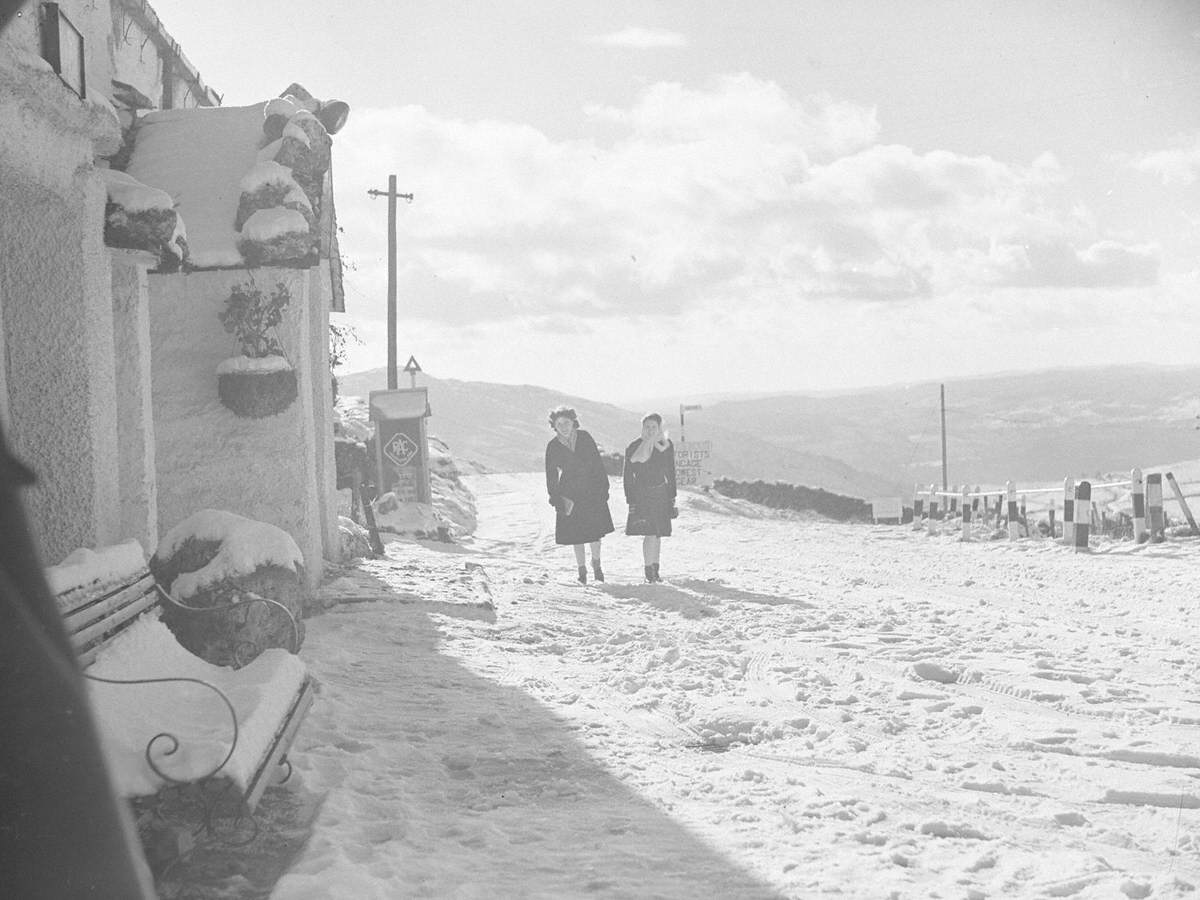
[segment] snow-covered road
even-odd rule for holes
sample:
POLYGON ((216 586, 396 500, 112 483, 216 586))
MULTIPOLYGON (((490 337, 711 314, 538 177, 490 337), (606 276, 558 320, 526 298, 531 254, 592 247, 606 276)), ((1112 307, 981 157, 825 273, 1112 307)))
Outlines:
MULTIPOLYGON (((385 561, 368 562, 333 590, 383 600, 345 604, 311 620, 303 653, 324 686, 292 756, 308 790, 327 794, 310 846, 272 894, 275 898, 516 897, 901 897, 1185 897, 1200 880, 1200 668, 1194 653, 1200 543, 1108 544, 1087 557, 1037 541, 959 543, 953 535, 815 521, 698 493, 682 495, 676 536, 664 542, 663 585, 641 583, 640 540, 616 535, 605 541, 606 585, 579 587, 569 550, 553 546, 552 515, 538 474, 471 478, 478 500, 479 530, 459 546, 394 542, 385 561)), ((616 490, 613 519, 625 517, 616 490)))

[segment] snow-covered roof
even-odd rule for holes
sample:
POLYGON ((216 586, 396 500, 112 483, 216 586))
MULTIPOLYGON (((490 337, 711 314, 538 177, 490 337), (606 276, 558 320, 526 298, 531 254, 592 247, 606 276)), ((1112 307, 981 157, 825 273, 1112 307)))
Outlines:
POLYGON ((427 387, 381 391, 371 391, 369 398, 372 419, 381 416, 388 419, 407 419, 424 418, 430 414, 427 387))

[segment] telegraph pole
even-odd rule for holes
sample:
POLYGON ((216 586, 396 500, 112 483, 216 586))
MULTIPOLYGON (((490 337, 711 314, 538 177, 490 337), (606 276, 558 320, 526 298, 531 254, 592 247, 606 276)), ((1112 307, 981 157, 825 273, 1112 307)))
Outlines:
POLYGON ((388 336, 388 390, 394 390, 398 388, 397 353, 397 306, 396 289, 397 269, 396 246, 396 200, 401 197, 411 203, 414 197, 412 193, 398 195, 396 185, 396 175, 389 175, 388 189, 386 192, 374 189, 368 190, 369 196, 388 196, 388 269, 387 306, 388 318, 387 322, 388 336))
POLYGON ((941 439, 942 461, 942 483, 943 491, 948 490, 947 459, 946 422, 945 395, 945 387, 942 383, 940 392, 941 400, 941 439))

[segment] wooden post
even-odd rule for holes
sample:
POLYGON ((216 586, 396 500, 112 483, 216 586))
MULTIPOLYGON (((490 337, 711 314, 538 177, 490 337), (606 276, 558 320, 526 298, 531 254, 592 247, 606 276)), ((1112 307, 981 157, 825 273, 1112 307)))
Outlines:
POLYGON ((1134 467, 1131 471, 1131 492, 1134 540, 1138 543, 1144 543, 1147 539, 1145 491, 1142 469, 1134 467))
POLYGON ((914 521, 918 521, 922 518, 923 508, 923 500, 920 493, 920 485, 914 485, 913 500, 914 521))
POLYGON ((1200 534, 1200 530, 1197 525, 1192 513, 1176 480, 1171 472, 1167 472, 1165 476, 1186 519, 1191 529, 1193 535, 1200 534))
POLYGON ((956 485, 953 489, 954 493, 949 497, 949 509, 948 513, 950 518, 953 518, 957 511, 959 496, 958 498, 957 491, 958 489, 956 485))
POLYGON ((929 504, 929 518, 931 522, 939 517, 938 513, 939 509, 938 499, 935 484, 931 483, 929 486, 929 493, 930 497, 929 504))
POLYGON ((1019 536, 1019 513, 1015 483, 1010 480, 1006 482, 1007 509, 1008 521, 1008 532, 1010 540, 1017 540, 1019 536))
POLYGON ((1048 515, 1049 519, 1049 536, 1051 540, 1055 540, 1057 536, 1056 529, 1056 517, 1055 500, 1051 498, 1049 511, 1048 515))
POLYGON ((968 495, 968 488, 964 485, 961 490, 962 528, 961 540, 966 541, 971 541, 971 530, 972 510, 968 495))
POLYGON ((1091 484, 1086 480, 1080 482, 1075 490, 1074 505, 1074 536, 1073 545, 1076 552, 1086 552, 1090 549, 1088 543, 1091 512, 1091 484))
POLYGON ((370 547, 376 557, 384 557, 385 551, 377 527, 371 502, 362 495, 362 486, 365 480, 361 468, 355 472, 355 485, 354 490, 358 497, 367 523, 370 547))
POLYGON ((1067 477, 1064 481, 1063 520, 1063 542, 1065 546, 1074 546, 1074 524, 1075 520, 1074 513, 1075 484, 1073 478, 1067 477))
POLYGON ((1165 538, 1165 525, 1163 508, 1162 473, 1150 473, 1145 477, 1146 499, 1149 523, 1149 541, 1154 542, 1162 542, 1165 538))

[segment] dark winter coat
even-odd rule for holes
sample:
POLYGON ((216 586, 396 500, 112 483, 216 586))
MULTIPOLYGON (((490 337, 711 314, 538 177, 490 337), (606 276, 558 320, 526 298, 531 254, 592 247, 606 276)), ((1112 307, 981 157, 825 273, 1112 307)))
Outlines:
POLYGON ((624 493, 629 506, 626 534, 668 536, 672 534, 671 520, 676 498, 675 449, 669 439, 665 450, 654 447, 648 460, 644 462, 632 462, 631 457, 643 441, 639 438, 626 447, 623 471, 624 493))
POLYGON ((587 431, 578 429, 574 452, 556 437, 547 444, 545 458, 546 481, 550 504, 557 509, 555 536, 557 544, 572 545, 594 542, 615 530, 608 506, 609 492, 609 480, 595 441, 587 431), (564 498, 569 498, 574 504, 569 515, 565 511, 564 498))

